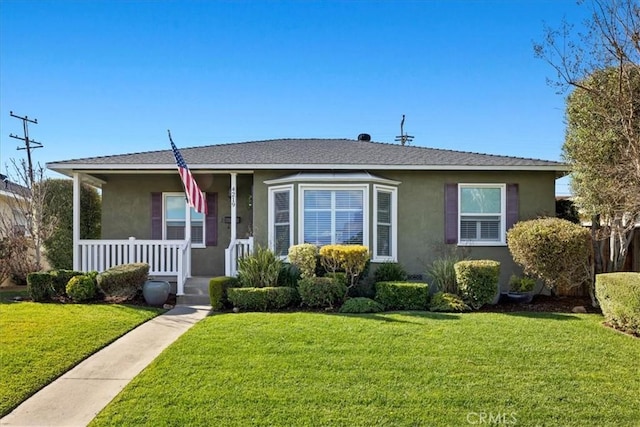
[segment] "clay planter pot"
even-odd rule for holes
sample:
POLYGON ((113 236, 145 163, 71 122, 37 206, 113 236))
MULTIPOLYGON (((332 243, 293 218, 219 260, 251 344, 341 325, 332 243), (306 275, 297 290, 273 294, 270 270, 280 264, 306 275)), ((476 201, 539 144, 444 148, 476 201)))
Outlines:
POLYGON ((532 301, 533 297, 533 292, 522 292, 524 293, 516 292, 509 292, 508 294, 507 292, 507 297, 510 302, 522 304, 528 304, 532 301))
POLYGON ((143 296, 145 300, 148 305, 153 305, 157 306, 162 305, 167 301, 170 291, 170 286, 169 282, 165 281, 155 280, 147 280, 143 286, 143 296))

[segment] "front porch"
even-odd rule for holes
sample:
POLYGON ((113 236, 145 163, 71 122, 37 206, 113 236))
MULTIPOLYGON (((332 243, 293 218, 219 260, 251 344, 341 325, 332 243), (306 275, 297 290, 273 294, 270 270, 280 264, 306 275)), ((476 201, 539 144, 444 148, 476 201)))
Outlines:
POLYGON ((201 177, 208 197, 215 204, 214 215, 201 219, 198 229, 191 220, 189 206, 182 220, 181 234, 175 235, 176 226, 170 222, 166 204, 154 205, 153 194, 176 193, 175 182, 179 183, 180 179, 177 173, 149 180, 149 207, 142 210, 129 206, 133 201, 129 199, 118 203, 108 200, 114 193, 103 189, 103 236, 107 239, 97 240, 80 239, 80 189, 83 182, 99 187, 120 185, 120 177, 107 176, 108 181, 96 181, 95 176, 73 172, 73 269, 83 271, 103 271, 115 266, 128 263, 141 262, 149 264, 151 276, 165 279, 176 284, 176 295, 184 296, 186 280, 193 276, 210 277, 223 274, 231 277, 237 274, 238 260, 253 251, 253 237, 237 238, 241 215, 246 219, 239 231, 245 235, 251 228, 252 218, 251 205, 238 207, 237 194, 250 200, 252 181, 245 174, 238 192, 237 172, 230 172, 226 180, 206 174, 201 177), (211 230, 215 233, 215 241, 208 241, 211 230), (147 212, 151 212, 151 218, 147 219, 147 212), (160 233, 156 226, 160 223, 160 233), (206 237, 202 228, 207 230, 206 237))

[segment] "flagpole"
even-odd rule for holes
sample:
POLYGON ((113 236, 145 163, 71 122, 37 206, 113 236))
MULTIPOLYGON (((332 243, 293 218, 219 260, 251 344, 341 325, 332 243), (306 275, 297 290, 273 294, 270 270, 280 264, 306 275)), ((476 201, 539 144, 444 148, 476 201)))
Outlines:
MULTIPOLYGON (((182 179, 180 180, 183 187, 185 197, 185 201, 188 204, 187 188, 186 188, 185 184, 182 180, 182 179)), ((172 139, 171 133, 169 129, 167 130, 170 143, 173 145, 175 145, 172 139)))

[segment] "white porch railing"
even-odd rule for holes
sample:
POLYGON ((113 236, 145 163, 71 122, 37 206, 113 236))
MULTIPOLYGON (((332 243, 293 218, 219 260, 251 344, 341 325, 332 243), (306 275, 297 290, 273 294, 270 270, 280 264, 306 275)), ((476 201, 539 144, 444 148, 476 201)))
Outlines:
POLYGON ((229 247, 225 251, 225 275, 233 277, 237 276, 238 262, 239 259, 252 253, 253 251, 253 237, 249 237, 248 239, 236 239, 230 243, 229 247))
POLYGON ((191 276, 190 241, 168 240, 138 240, 131 237, 127 240, 80 240, 77 248, 79 259, 77 265, 81 271, 96 271, 101 272, 117 265, 138 262, 148 263, 150 267, 149 275, 156 276, 176 276, 177 284, 177 295, 184 295, 184 284, 187 278, 191 276))

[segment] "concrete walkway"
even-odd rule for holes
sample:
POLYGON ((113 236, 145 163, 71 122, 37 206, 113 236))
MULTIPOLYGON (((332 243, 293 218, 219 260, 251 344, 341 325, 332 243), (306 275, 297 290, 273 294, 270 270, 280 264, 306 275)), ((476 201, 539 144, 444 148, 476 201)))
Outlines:
POLYGON ((1 426, 85 426, 138 374, 167 347, 181 335, 209 313, 210 307, 200 306, 176 306, 175 308, 147 322, 128 333, 100 351, 91 356, 25 401, 13 411, 0 420, 1 426))

